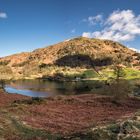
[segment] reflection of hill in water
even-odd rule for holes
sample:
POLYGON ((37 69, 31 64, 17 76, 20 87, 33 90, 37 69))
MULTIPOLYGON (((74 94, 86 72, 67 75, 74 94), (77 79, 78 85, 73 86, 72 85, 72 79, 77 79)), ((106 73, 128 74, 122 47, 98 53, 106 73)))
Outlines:
MULTIPOLYGON (((48 93, 51 95, 49 96, 62 95, 70 95, 87 94, 106 94, 106 95, 110 92, 108 92, 110 89, 109 85, 106 85, 104 81, 87 81, 69 82, 58 82, 42 80, 19 80, 15 81, 12 81, 6 85, 9 87, 15 88, 15 90, 28 90, 33 93, 33 92, 38 93, 38 95, 42 93, 48 93)), ((138 80, 133 80, 129 82, 132 84, 137 83, 134 85, 137 85, 135 89, 135 91, 137 94, 140 89, 140 79, 136 79, 138 80)), ((20 94, 20 91, 17 92, 20 94)))
POLYGON ((18 80, 16 81, 12 81, 6 85, 12 87, 18 90, 29 90, 37 92, 37 91, 40 92, 44 92, 51 93, 53 95, 60 95, 64 94, 65 95, 82 94, 86 92, 87 93, 89 93, 94 88, 101 87, 97 85, 100 83, 96 81, 87 81, 81 82, 83 81, 73 82, 56 82, 52 81, 36 80, 18 80))

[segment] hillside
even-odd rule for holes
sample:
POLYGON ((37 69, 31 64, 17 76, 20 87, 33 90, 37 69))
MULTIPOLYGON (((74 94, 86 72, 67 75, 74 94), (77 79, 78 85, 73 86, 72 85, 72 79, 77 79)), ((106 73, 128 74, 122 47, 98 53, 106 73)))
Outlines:
POLYGON ((69 69, 77 68, 84 69, 94 68, 95 66, 99 67, 104 66, 108 66, 118 62, 118 61, 127 66, 137 66, 137 68, 140 64, 140 54, 135 52, 136 51, 131 50, 119 43, 108 40, 92 39, 81 37, 77 38, 76 38, 69 40, 50 46, 43 48, 41 48, 29 53, 23 53, 17 54, 10 56, 5 57, 0 59, 0 64, 1 70, 0 72, 6 74, 27 75, 31 74, 34 75, 38 74, 42 74, 41 70, 48 69, 48 67, 58 67, 60 68, 65 67, 69 67, 69 69), (3 68, 7 69, 3 71, 2 68, 3 68))

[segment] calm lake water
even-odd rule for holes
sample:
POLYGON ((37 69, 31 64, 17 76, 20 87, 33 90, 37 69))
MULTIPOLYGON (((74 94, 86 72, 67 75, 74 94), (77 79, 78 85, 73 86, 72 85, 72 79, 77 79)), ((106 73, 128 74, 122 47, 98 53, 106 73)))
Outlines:
POLYGON ((15 81, 11 81, 7 83, 6 82, 5 90, 9 93, 15 93, 29 96, 34 97, 46 97, 60 95, 72 95, 88 93, 93 93, 93 90, 100 88, 100 84, 96 81, 87 81, 69 82, 58 82, 43 80, 19 80, 15 81))

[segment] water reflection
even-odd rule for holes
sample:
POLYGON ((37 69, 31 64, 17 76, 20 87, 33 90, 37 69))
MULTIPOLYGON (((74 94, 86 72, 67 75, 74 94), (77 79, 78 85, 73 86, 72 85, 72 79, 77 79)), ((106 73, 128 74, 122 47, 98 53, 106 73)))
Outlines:
POLYGON ((70 82, 58 82, 43 80, 18 80, 16 81, 11 81, 6 84, 5 90, 9 93, 16 93, 25 95, 35 97, 45 97, 59 95, 69 95, 82 94, 86 92, 86 93, 90 93, 95 86, 96 85, 97 87, 97 81, 88 81, 70 82))

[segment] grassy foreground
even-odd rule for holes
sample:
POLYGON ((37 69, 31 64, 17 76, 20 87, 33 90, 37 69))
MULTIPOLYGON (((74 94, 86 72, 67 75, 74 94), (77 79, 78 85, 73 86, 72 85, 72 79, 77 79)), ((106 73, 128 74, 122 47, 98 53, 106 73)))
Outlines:
POLYGON ((31 98, 19 95, 13 94, 8 94, 1 91, 0 94, 0 139, 9 140, 70 140, 117 140, 118 136, 122 140, 136 140, 140 139, 140 114, 135 112, 138 112, 140 108, 140 100, 136 98, 129 98, 122 100, 118 102, 114 102, 111 97, 91 95, 85 94, 86 95, 70 96, 59 96, 51 98, 44 99, 40 98, 31 98))

